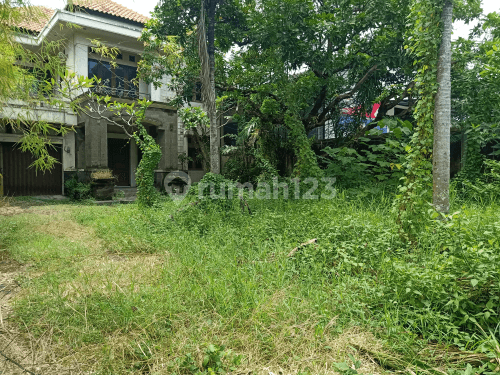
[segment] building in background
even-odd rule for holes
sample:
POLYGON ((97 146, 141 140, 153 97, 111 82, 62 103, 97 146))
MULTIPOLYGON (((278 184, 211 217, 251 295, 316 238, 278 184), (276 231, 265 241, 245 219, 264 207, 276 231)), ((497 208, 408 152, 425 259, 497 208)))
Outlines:
MULTIPOLYGON (((111 96, 112 100, 129 103, 145 97, 153 103, 148 109, 143 124, 160 145, 162 150, 162 158, 155 173, 158 185, 169 171, 183 169, 178 155, 188 153, 189 141, 178 118, 176 108, 168 105, 169 99, 175 95, 168 87, 168 77, 163 77, 163 84, 158 88, 141 80, 137 87, 130 83, 137 75, 137 65, 143 50, 143 45, 138 39, 148 18, 112 1, 96 0, 73 0, 72 4, 59 11, 37 6, 41 15, 35 19, 26 20, 18 26, 27 31, 16 38, 26 48, 35 51, 40 49, 44 41, 62 41, 60 52, 66 56, 67 69, 80 76, 100 78, 104 86, 99 88, 101 94, 111 96), (111 47, 117 47, 120 52, 116 60, 117 66, 110 65, 110 61, 92 52, 92 39, 97 39, 111 47), (69 23, 78 27, 68 27, 69 23)), ((109 168, 118 178, 118 186, 135 187, 135 173, 141 154, 135 143, 128 138, 123 129, 103 119, 97 120, 82 113, 78 114, 65 110, 40 106, 32 109, 35 118, 42 119, 56 126, 66 126, 75 129, 64 136, 52 136, 51 141, 55 147, 50 153, 59 161, 52 171, 43 174, 29 167, 33 160, 31 154, 19 150, 17 143, 22 137, 22 131, 6 126, 0 126, 0 173, 4 176, 3 185, 5 195, 63 194, 64 180, 74 175, 87 176, 96 169, 109 168)), ((201 180, 204 172, 192 164, 190 174, 193 181, 201 180)), ((0 119, 17 116, 14 106, 8 110, 0 109, 0 119)), ((191 106, 201 106, 194 97, 191 106)))

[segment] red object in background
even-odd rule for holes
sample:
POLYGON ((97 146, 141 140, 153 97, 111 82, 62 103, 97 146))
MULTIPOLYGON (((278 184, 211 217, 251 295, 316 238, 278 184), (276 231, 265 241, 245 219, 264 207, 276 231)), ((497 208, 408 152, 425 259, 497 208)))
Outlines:
MULTIPOLYGON (((375 119, 377 112, 380 107, 380 105, 381 104, 377 103, 373 105, 373 107, 371 113, 366 113, 366 117, 371 119, 375 119)), ((356 108, 344 108, 343 110, 343 114, 347 115, 351 115, 354 114, 355 110, 359 109, 360 107, 356 108)))

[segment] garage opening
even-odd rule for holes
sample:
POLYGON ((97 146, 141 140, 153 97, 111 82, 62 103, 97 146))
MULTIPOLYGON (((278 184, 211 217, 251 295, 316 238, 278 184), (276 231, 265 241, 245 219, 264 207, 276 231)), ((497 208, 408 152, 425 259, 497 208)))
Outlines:
POLYGON ((4 191, 4 195, 11 196, 52 195, 58 195, 62 194, 62 153, 60 145, 54 145, 48 148, 49 154, 58 161, 51 170, 45 172, 37 171, 34 167, 30 167, 34 160, 33 156, 28 152, 24 152, 19 149, 19 145, 15 143, 6 142, 2 144, 2 169, 0 172, 3 176, 4 191))

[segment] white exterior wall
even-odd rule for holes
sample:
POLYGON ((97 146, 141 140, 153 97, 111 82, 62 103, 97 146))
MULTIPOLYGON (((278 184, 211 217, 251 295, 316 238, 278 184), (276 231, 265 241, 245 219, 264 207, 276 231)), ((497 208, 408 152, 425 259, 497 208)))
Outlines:
POLYGON ((73 71, 78 75, 88 77, 88 49, 91 44, 89 40, 85 36, 81 34, 76 34, 73 39, 74 47, 73 45, 74 55, 74 66, 73 71))

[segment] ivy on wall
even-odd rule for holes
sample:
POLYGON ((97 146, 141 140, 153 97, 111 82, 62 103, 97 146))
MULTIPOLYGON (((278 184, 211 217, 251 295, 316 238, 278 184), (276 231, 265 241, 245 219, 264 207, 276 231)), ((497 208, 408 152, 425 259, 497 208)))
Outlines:
POLYGON ((142 124, 146 110, 150 103, 143 101, 139 101, 140 108, 136 113, 136 119, 135 123, 138 128, 138 132, 134 132, 132 135, 142 152, 142 158, 136 170, 137 197, 137 201, 140 206, 152 207, 159 199, 159 194, 154 185, 154 171, 157 167, 162 155, 160 146, 151 135, 148 134, 146 129, 142 124))

